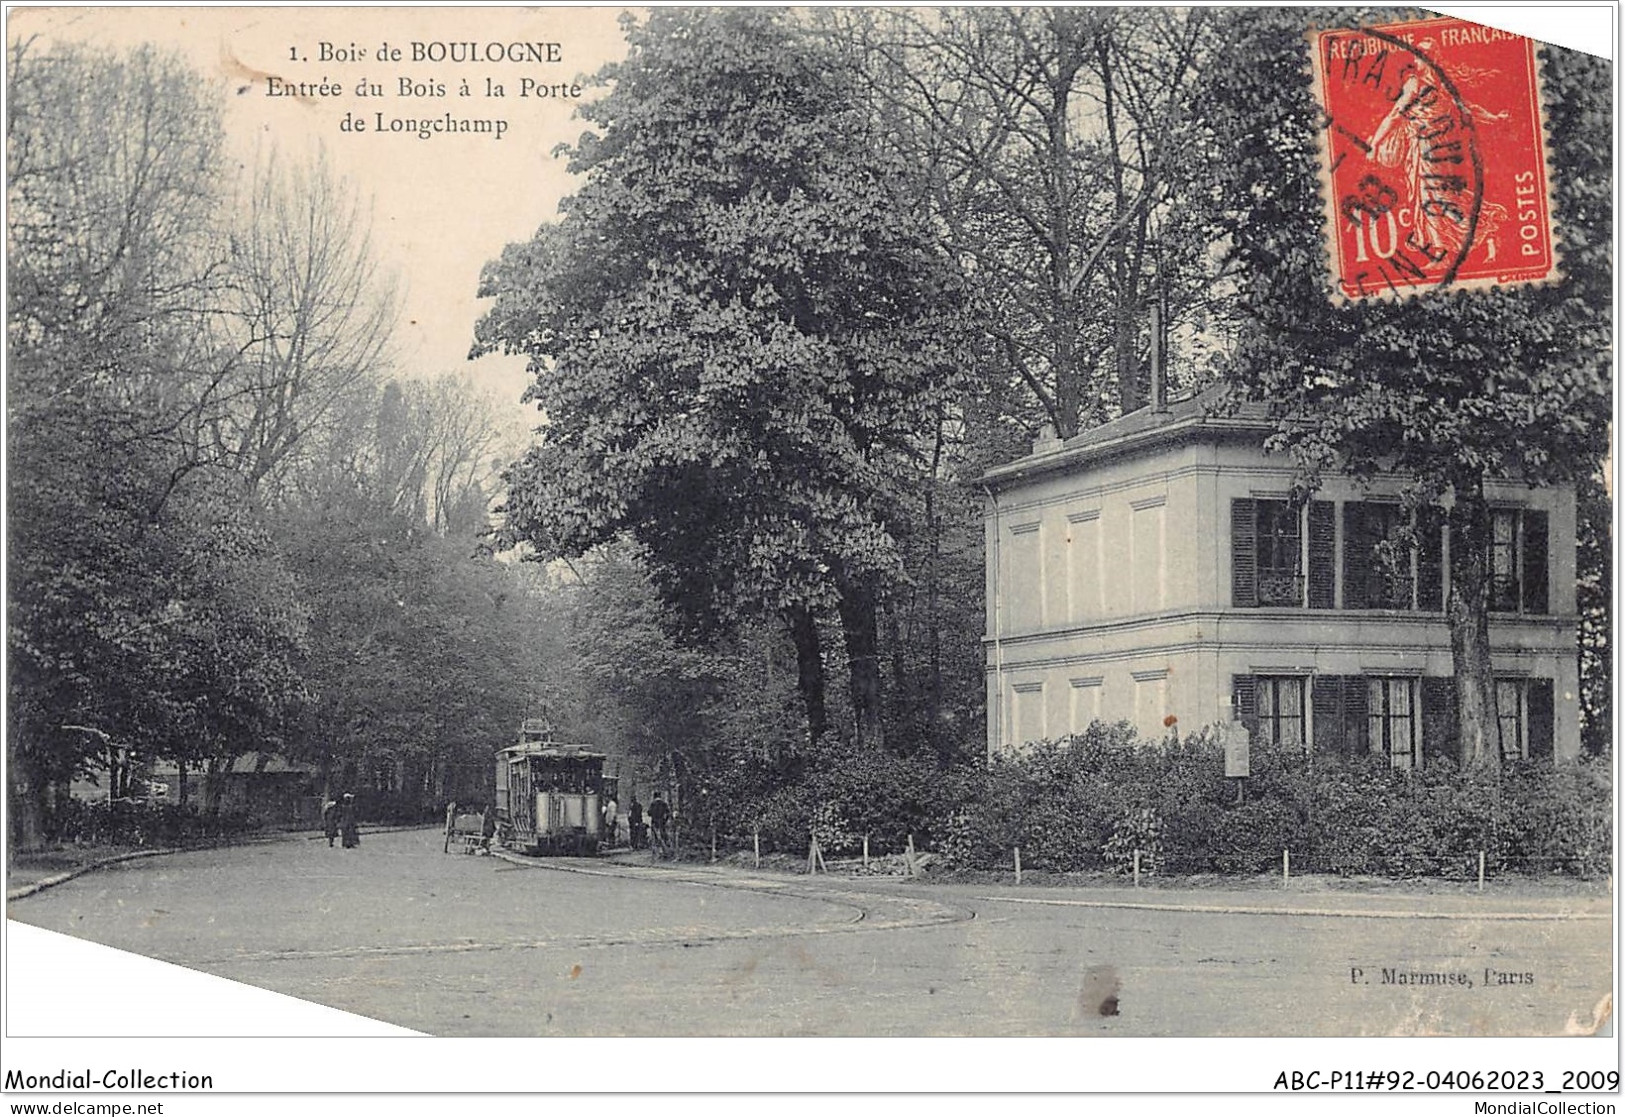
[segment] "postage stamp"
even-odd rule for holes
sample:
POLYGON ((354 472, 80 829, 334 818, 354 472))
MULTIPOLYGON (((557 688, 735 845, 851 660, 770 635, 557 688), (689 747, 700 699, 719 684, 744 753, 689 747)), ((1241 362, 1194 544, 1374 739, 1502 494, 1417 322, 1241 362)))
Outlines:
POLYGON ((1480 288, 1554 281, 1560 257, 1551 214, 1551 197, 1535 42, 1527 38, 1450 17, 1361 28, 1312 32, 1315 93, 1326 118, 1321 151, 1326 234, 1334 298, 1402 297, 1438 289, 1480 288))

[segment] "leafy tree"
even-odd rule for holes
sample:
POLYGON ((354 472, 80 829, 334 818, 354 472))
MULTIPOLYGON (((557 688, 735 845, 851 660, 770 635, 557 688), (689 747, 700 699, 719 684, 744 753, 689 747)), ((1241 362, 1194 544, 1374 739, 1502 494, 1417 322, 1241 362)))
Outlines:
POLYGON ((1349 15, 1282 9, 1226 12, 1224 37, 1247 63, 1212 73, 1204 95, 1217 147, 1235 154, 1219 165, 1220 217, 1216 225, 1245 271, 1247 328, 1232 377, 1241 395, 1267 402, 1280 427, 1275 442, 1293 453, 1309 486, 1323 469, 1346 470, 1361 477, 1389 468, 1413 478, 1408 495, 1413 507, 1447 498, 1451 534, 1449 618, 1464 756, 1480 761, 1497 757, 1494 685, 1490 665, 1487 552, 1491 525, 1485 483, 1508 477, 1541 486, 1583 480, 1598 473, 1607 446, 1612 275, 1610 190, 1611 82, 1607 62, 1561 48, 1545 47, 1543 71, 1564 277, 1558 284, 1333 305, 1329 300, 1316 154, 1321 117, 1306 83, 1304 27, 1342 25, 1349 15))
POLYGON ((8 125, 8 400, 9 746, 14 836, 26 846, 47 830, 53 789, 114 751, 188 760, 225 753, 251 739, 272 737, 302 692, 290 665, 302 641, 304 618, 278 568, 264 559, 265 537, 233 479, 206 469, 188 434, 196 419, 195 379, 208 368, 207 309, 217 292, 213 232, 218 197, 219 121, 204 84, 177 60, 148 49, 122 55, 64 46, 46 54, 26 43, 13 45, 8 125))
POLYGON ((463 383, 374 383, 363 405, 352 399, 325 445, 327 461, 298 471, 296 489, 278 505, 274 519, 277 549, 312 611, 311 640, 300 666, 311 696, 290 748, 324 768, 333 784, 367 792, 362 806, 370 812, 411 814, 427 800, 465 794, 470 783, 488 790, 490 759, 540 697, 543 669, 537 653, 559 654, 558 643, 540 622, 539 604, 517 569, 494 560, 478 538, 487 526, 488 495, 444 434, 479 409, 463 383), (400 790, 379 791, 373 778, 380 763, 392 767, 400 790))
POLYGON ((644 543, 664 587, 691 617, 757 611, 784 618, 797 646, 800 684, 812 736, 825 726, 818 613, 831 608, 841 617, 858 732, 870 742, 882 738, 877 603, 902 570, 896 533, 902 485, 924 454, 920 439, 954 375, 952 340, 958 282, 923 227, 888 191, 889 167, 877 161, 850 68, 781 12, 734 10, 653 12, 645 24, 627 23, 630 57, 600 75, 612 91, 581 111, 595 126, 570 150, 572 171, 583 177, 561 220, 487 266, 481 292, 497 300, 479 326, 477 349, 527 353, 535 382, 527 395, 546 415, 538 442, 509 475, 508 531, 544 555, 578 555, 628 529, 644 543))

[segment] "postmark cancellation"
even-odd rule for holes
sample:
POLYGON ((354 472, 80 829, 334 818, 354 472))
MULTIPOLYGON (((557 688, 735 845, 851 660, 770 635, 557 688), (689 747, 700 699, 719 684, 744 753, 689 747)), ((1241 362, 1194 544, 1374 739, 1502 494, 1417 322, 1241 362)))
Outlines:
POLYGON ((1401 298, 1428 292, 1552 282, 1558 278, 1559 250, 1554 227, 1536 44, 1527 38, 1450 17, 1311 33, 1315 95, 1325 114, 1321 150, 1326 239, 1334 299, 1401 298))

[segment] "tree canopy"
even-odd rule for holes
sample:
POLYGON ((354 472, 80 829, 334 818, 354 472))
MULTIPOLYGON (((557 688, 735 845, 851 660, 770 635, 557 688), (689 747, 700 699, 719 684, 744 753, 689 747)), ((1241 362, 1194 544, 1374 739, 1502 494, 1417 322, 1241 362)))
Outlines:
MULTIPOLYGON (((1484 483, 1503 478, 1539 485, 1585 480, 1599 472, 1607 446, 1611 397, 1609 362, 1612 305, 1611 82, 1606 62, 1553 46, 1542 52, 1563 277, 1558 283, 1337 304, 1330 299, 1316 150, 1322 119, 1306 79, 1302 11, 1256 11, 1229 14, 1231 48, 1252 62, 1210 76, 1208 121, 1219 148, 1236 152, 1222 167, 1214 226, 1243 268, 1244 335, 1229 377, 1241 395, 1266 402, 1279 423, 1278 445, 1294 454, 1310 487, 1322 471, 1342 470, 1364 478, 1383 469, 1408 477, 1413 507, 1445 500, 1452 530, 1450 611, 1462 729, 1469 756, 1493 754, 1495 714, 1488 655, 1487 554, 1489 527, 1484 483)), ((1349 16, 1327 12, 1325 26, 1349 16)))
MULTIPOLYGON (((629 58, 599 76, 612 90, 582 112, 596 126, 569 151, 580 185, 560 220, 488 266, 481 292, 497 300, 479 326, 479 347, 528 354, 535 381, 528 394, 545 414, 536 444, 509 474, 508 530, 543 554, 579 554, 627 529, 638 535, 686 611, 701 615, 735 603, 792 616, 832 605, 840 609, 864 731, 879 735, 873 618, 879 593, 900 574, 897 534, 910 477, 927 451, 920 438, 959 370, 952 356, 957 277, 924 228, 888 189, 888 167, 876 164, 850 70, 784 13, 741 9, 699 12, 655 11, 644 24, 628 23, 629 58)), ((803 644, 804 665, 816 663, 818 647, 803 644)))

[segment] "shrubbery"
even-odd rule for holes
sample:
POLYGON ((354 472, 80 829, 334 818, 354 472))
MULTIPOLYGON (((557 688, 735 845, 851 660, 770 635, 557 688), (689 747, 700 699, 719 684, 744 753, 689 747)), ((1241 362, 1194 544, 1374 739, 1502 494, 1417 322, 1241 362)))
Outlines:
POLYGON ((1138 848, 1142 873, 1253 873, 1276 869, 1288 849, 1295 869, 1308 872, 1468 879, 1476 875, 1481 850, 1489 871, 1598 877, 1611 871, 1612 787, 1607 762, 1590 758, 1572 763, 1524 762, 1502 770, 1462 769, 1443 759, 1417 772, 1394 771, 1378 758, 1351 758, 1255 744, 1243 800, 1225 776, 1222 746, 1206 734, 1156 743, 1138 740, 1127 725, 1094 724, 1082 734, 1033 746, 1016 757, 1000 757, 970 779, 940 825, 936 849, 954 866, 983 869, 1010 864, 1012 848, 1021 847, 1024 866, 1055 871, 1130 871, 1138 848))
POLYGON ((961 802, 966 794, 967 774, 958 770, 942 771, 928 759, 899 757, 878 749, 851 747, 826 739, 808 760, 802 780, 757 799, 740 800, 722 825, 747 844, 753 831, 759 833, 765 849, 804 853, 810 834, 817 834, 822 849, 832 857, 857 853, 867 835, 875 852, 902 850, 911 834, 918 845, 947 839, 949 828, 941 804, 961 802))
POLYGON ((210 813, 171 804, 149 804, 138 801, 87 801, 72 799, 60 804, 57 818, 58 840, 100 845, 118 845, 140 847, 166 847, 219 840, 240 835, 255 828, 255 823, 245 816, 228 812, 210 813))

